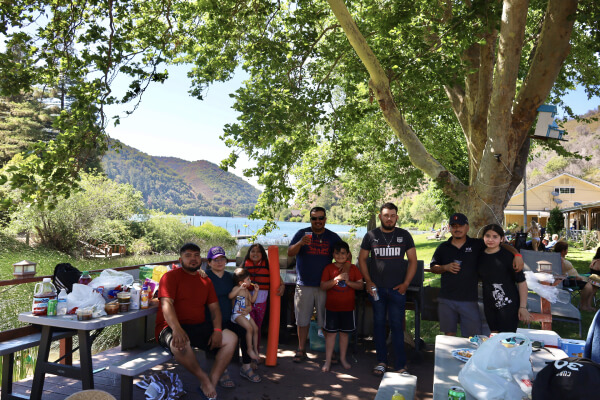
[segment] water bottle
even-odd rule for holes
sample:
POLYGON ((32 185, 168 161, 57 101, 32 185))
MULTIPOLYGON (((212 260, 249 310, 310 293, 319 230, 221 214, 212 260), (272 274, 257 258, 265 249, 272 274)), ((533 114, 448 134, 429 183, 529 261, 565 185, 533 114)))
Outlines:
POLYGON ((57 310, 57 314, 58 316, 67 314, 67 294, 66 289, 63 288, 60 292, 58 296, 57 310))

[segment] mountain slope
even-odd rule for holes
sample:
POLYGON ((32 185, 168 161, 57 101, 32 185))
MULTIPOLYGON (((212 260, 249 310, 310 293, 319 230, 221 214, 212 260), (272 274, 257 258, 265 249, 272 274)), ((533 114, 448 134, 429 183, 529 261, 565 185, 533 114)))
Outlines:
POLYGON ((156 157, 148 155, 132 147, 122 144, 116 152, 113 145, 103 158, 102 165, 108 177, 120 183, 129 183, 142 193, 148 208, 161 210, 170 213, 179 213, 187 215, 212 215, 223 216, 246 215, 252 212, 260 191, 233 174, 220 170, 216 165, 206 161, 191 162, 170 157, 156 157))

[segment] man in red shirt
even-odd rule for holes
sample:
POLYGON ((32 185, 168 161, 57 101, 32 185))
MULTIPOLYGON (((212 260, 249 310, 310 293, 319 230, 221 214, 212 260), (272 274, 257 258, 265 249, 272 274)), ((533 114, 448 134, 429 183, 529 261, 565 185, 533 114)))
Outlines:
POLYGON ((199 272, 201 264, 200 248, 192 243, 187 243, 180 250, 180 261, 181 267, 170 271, 163 275, 159 285, 158 296, 161 303, 156 320, 155 333, 159 343, 173 354, 178 363, 182 365, 199 379, 201 390, 208 399, 217 399, 216 386, 220 377, 232 358, 233 353, 237 346, 238 338, 234 333, 228 330, 222 330, 222 319, 218 300, 211 280, 207 276, 203 277, 199 272), (208 375, 201 368, 192 349, 192 345, 206 351, 214 349, 218 349, 215 357, 215 361, 208 375), (205 306, 207 306, 211 316, 212 321, 205 321, 205 306))

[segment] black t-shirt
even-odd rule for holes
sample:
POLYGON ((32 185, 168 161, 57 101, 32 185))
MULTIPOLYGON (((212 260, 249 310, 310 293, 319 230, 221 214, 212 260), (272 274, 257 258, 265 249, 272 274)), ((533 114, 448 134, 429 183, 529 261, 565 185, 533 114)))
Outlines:
POLYGON ((478 272, 482 280, 483 288, 483 299, 485 303, 494 308, 499 309, 503 308, 509 305, 519 305, 519 296, 518 289, 516 284, 525 281, 525 277, 523 271, 516 273, 512 267, 514 255, 501 247, 497 253, 489 254, 482 252, 479 259, 478 272))
POLYGON ((467 236, 465 243, 459 249, 451 243, 452 237, 440 244, 434 253, 430 266, 439 265, 445 265, 457 260, 461 261, 461 270, 456 274, 449 272, 445 272, 441 274, 441 289, 438 297, 450 300, 459 301, 477 301, 478 297, 478 279, 477 266, 478 258, 485 247, 485 245, 482 239, 471 238, 467 236))
POLYGON ((362 241, 361 248, 370 252, 371 262, 369 265, 369 274, 373 282, 377 287, 388 288, 392 288, 404 282, 408 266, 408 261, 404 259, 407 250, 415 247, 413 239, 409 232, 403 229, 396 227, 394 231, 389 233, 382 232, 380 228, 367 232, 362 241))

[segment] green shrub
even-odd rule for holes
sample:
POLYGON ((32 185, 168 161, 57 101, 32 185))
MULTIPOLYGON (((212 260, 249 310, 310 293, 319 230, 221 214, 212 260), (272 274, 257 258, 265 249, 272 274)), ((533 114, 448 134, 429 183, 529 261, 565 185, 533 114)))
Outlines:
POLYGON ((160 213, 154 213, 151 217, 143 223, 144 236, 153 251, 163 253, 177 253, 181 245, 187 242, 197 242, 198 240, 194 235, 191 228, 182 222, 180 216, 168 215, 160 213))
POLYGON ((190 228, 193 234, 205 247, 220 246, 224 247, 234 245, 236 244, 236 241, 225 228, 220 227, 216 226, 210 222, 206 222, 202 225, 197 227, 190 228))

